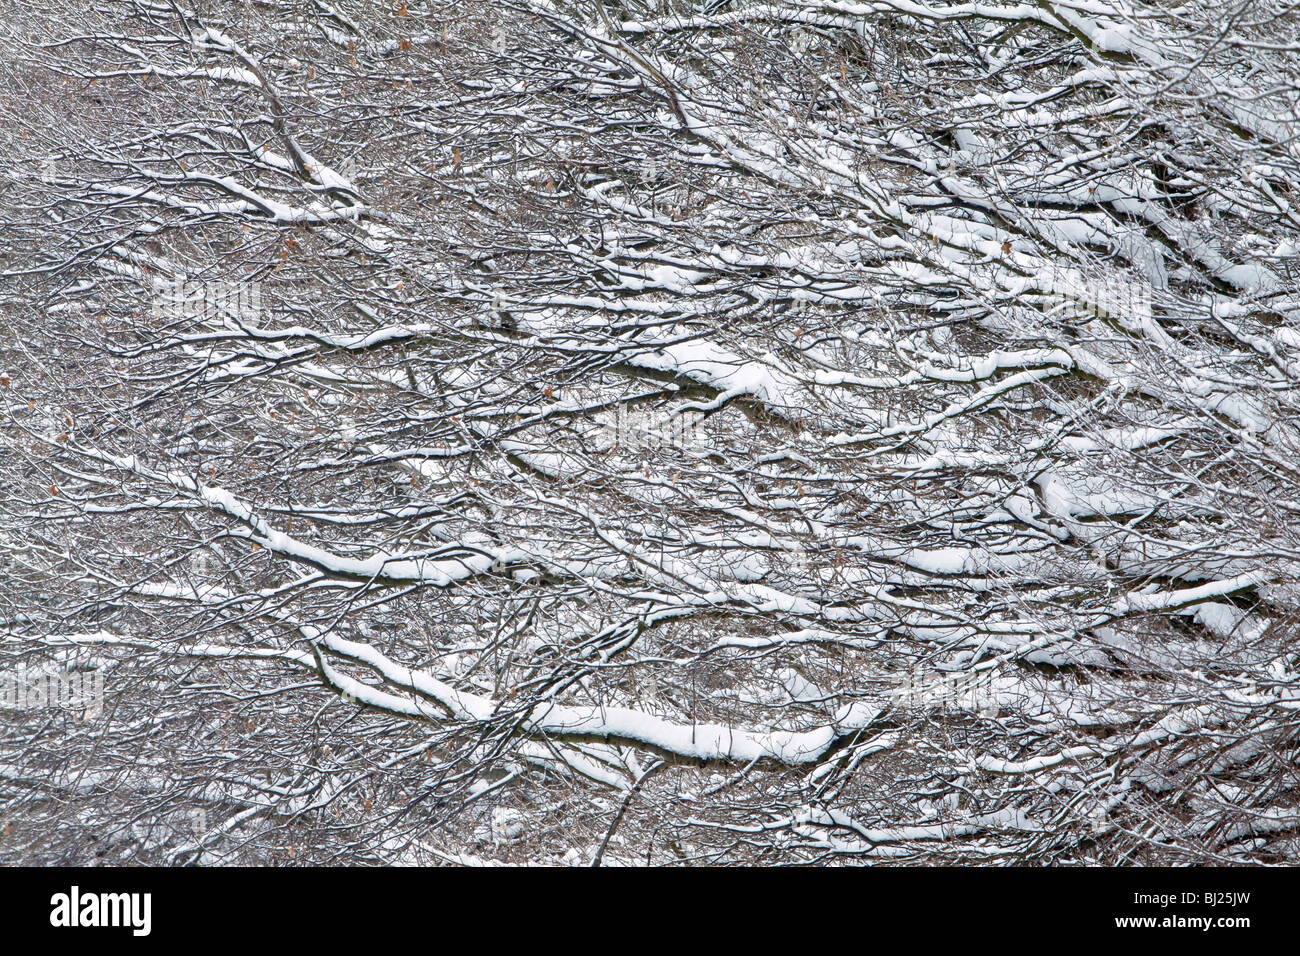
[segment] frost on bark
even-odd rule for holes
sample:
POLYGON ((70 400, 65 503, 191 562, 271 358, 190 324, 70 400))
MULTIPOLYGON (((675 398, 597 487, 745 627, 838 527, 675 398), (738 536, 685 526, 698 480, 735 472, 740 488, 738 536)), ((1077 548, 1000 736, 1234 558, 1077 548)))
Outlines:
POLYGON ((0 859, 7 862, 1122 863, 1294 862, 1299 859, 1300 610, 1300 16, 1284 3, 990 2, 675 0, 382 3, 343 0, 45 5, 16 2, 0 29, 0 691, 0 859))

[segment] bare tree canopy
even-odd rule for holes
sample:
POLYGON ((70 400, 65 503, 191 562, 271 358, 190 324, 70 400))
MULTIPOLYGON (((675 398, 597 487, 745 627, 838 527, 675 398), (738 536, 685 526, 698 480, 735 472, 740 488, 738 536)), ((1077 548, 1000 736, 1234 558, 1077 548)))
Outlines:
POLYGON ((89 863, 1199 863, 1300 862, 1300 9, 1280 1, 996 0, 407 0, 114 0, 62 5, 8 0, 0 33, 0 691, 0 862, 89 863))

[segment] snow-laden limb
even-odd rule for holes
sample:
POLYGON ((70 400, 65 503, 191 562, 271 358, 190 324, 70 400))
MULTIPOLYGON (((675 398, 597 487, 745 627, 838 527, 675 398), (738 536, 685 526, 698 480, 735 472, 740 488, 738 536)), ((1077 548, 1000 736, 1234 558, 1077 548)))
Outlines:
MULTIPOLYGON (((451 719, 471 723, 507 722, 516 734, 569 741, 629 742, 684 761, 753 763, 764 759, 789 766, 819 761, 838 740, 868 728, 881 715, 882 707, 861 703, 845 705, 828 725, 805 731, 755 731, 718 724, 680 724, 625 707, 596 707, 574 706, 545 701, 520 714, 500 701, 460 690, 428 673, 399 664, 370 645, 341 637, 331 631, 277 614, 281 621, 294 627, 311 645, 316 653, 286 648, 242 648, 218 644, 189 644, 179 651, 194 658, 277 660, 319 672, 329 685, 359 704, 421 720, 451 719), (326 655, 363 664, 385 683, 377 686, 349 676, 328 661, 326 655)), ((60 636, 53 643, 79 646, 126 645, 150 649, 150 640, 101 632, 90 634, 60 636)), ((145 585, 138 588, 141 592, 167 598, 219 605, 235 598, 232 593, 211 589, 201 593, 145 585)))

